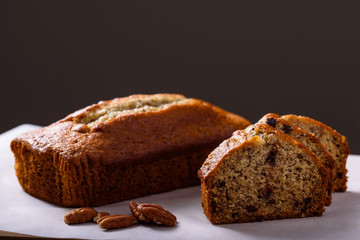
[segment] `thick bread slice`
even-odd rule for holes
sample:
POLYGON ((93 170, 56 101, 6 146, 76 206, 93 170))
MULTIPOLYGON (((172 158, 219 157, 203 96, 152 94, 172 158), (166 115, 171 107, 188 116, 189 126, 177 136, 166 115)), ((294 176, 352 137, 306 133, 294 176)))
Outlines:
POLYGON ((331 194, 334 190, 333 185, 334 177, 333 173, 334 167, 334 161, 330 154, 326 150, 325 148, 315 136, 311 133, 303 129, 299 128, 291 123, 282 118, 278 115, 273 113, 269 113, 259 120, 257 124, 266 124, 273 127, 278 130, 294 138, 299 141, 311 151, 320 159, 322 163, 327 169, 329 173, 329 180, 330 178, 328 189, 326 204, 327 206, 331 204, 331 194))
POLYGON ((196 174, 209 153, 225 139, 231 136, 233 131, 244 128, 250 124, 247 120, 237 115, 225 111, 209 103, 200 100, 188 98, 177 94, 156 94, 154 95, 138 95, 101 102, 78 111, 51 125, 28 133, 23 134, 12 141, 11 148, 15 156, 15 166, 16 174, 21 185, 25 191, 34 196, 62 206, 96 206, 189 186, 201 183, 196 174))
POLYGON ((249 126, 246 130, 234 132, 233 136, 220 144, 209 156, 198 173, 201 180, 202 204, 205 214, 213 224, 217 224, 241 222, 251 222, 276 219, 321 216, 324 211, 328 180, 327 171, 318 158, 302 144, 293 138, 286 135, 267 125, 260 124, 249 126))
POLYGON ((347 185, 347 179, 346 172, 347 174, 346 164, 347 158, 350 153, 350 151, 346 137, 342 135, 330 127, 320 122, 315 120, 308 117, 294 115, 289 115, 282 116, 282 118, 294 124, 295 125, 312 133, 316 136, 325 147, 329 154, 333 157, 334 161, 334 190, 338 192, 342 192, 346 191, 347 185))

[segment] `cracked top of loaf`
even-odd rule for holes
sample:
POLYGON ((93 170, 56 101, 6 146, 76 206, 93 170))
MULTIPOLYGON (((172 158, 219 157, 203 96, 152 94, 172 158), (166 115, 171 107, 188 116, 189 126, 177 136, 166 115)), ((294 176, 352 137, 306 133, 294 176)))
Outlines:
MULTIPOLYGON (((226 111, 207 102, 198 99, 188 98, 178 94, 156 94, 152 95, 137 95, 100 102, 75 112, 60 120, 46 127, 20 135, 12 141, 11 147, 14 152, 22 146, 39 156, 51 158, 54 154, 58 154, 64 162, 71 161, 77 163, 76 159, 86 158, 99 160, 101 164, 118 163, 139 159, 150 159, 155 157, 159 154, 163 154, 193 150, 198 147, 219 142, 230 136, 234 129, 242 129, 249 125, 249 121, 238 115, 226 111)), ((63 163, 53 163, 55 166, 63 163)))

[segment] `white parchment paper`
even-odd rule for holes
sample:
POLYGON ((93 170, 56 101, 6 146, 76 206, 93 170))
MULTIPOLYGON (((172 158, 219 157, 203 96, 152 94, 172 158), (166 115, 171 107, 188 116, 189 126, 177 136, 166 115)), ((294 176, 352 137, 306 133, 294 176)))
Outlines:
MULTIPOLYGON (((102 230, 94 223, 89 223, 78 225, 68 225, 64 223, 63 216, 70 209, 57 206, 35 198, 25 193, 18 183, 14 170, 14 159, 9 146, 12 139, 20 133, 37 128, 37 126, 25 124, 0 135, 0 206, 1 211, 0 224, 0 230, 45 237, 64 238, 97 239, 328 239, 360 239, 360 156, 350 155, 347 164, 349 180, 347 193, 333 193, 333 204, 327 208, 323 216, 310 218, 278 220, 255 223, 233 224, 214 226, 206 219, 201 206, 201 195, 199 186, 182 189, 166 193, 149 196, 133 200, 140 202, 148 202, 160 204, 175 214, 179 220, 177 226, 172 228, 160 226, 138 224, 128 228, 112 230, 102 230)), ((107 211, 113 214, 130 214, 127 201, 95 208, 99 211, 107 211)))

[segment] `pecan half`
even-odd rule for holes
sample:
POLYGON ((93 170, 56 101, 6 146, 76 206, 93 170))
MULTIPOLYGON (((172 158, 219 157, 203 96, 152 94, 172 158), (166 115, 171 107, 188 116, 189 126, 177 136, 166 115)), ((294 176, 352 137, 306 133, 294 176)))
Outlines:
POLYGON ((95 209, 88 207, 84 207, 86 208, 80 208, 71 210, 65 214, 64 219, 65 223, 70 224, 75 224, 88 222, 92 220, 97 214, 97 212, 95 209))
MULTIPOLYGON (((142 214, 140 208, 139 210, 139 206, 140 204, 136 202, 130 202, 129 204, 130 210, 134 217, 139 221, 147 223, 151 223, 153 222, 152 219, 148 218, 142 214)), ((150 204, 146 204, 144 205, 149 205, 150 204)), ((143 205, 145 204, 141 204, 143 205)))
POLYGON ((176 220, 177 220, 175 216, 167 210, 159 205, 155 204, 147 204, 149 203, 139 204, 131 201, 130 206, 131 211, 136 218, 140 221, 148 223, 158 223, 163 224, 169 226, 175 226, 176 224, 176 220))
POLYGON ((128 227, 136 223, 136 219, 134 216, 128 215, 110 215, 102 217, 101 217, 97 222, 101 228, 106 229, 110 229, 119 228, 128 227))
POLYGON ((111 215, 109 213, 105 212, 98 212, 97 214, 93 219, 93 221, 97 223, 98 220, 103 217, 106 216, 111 215))
POLYGON ((167 226, 175 226, 176 224, 176 218, 173 214, 166 210, 162 210, 162 209, 155 206, 150 206, 148 207, 143 207, 141 210, 142 214, 147 217, 151 219, 155 222, 163 224, 167 226))

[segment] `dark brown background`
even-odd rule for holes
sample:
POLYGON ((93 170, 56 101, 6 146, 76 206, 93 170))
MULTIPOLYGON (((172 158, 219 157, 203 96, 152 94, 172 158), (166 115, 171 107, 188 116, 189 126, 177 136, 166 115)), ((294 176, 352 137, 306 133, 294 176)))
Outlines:
POLYGON ((360 55, 360 18, 358 1, 159 1, 132 1, 0 1, 0 42, 1 116, 0 133, 23 123, 47 125, 80 108, 98 101, 138 93, 156 93, 161 92, 182 93, 187 96, 206 100, 227 110, 240 114, 254 122, 266 113, 273 112, 281 114, 292 113, 307 115, 327 123, 349 138, 352 153, 360 153, 360 119, 358 91, 360 55))

